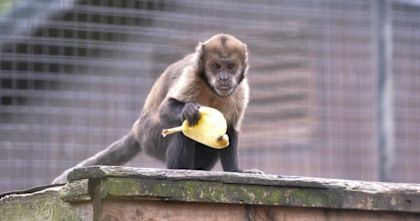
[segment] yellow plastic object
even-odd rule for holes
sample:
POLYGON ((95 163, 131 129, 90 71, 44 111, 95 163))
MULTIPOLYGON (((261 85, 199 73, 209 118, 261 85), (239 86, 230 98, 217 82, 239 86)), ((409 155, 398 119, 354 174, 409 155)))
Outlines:
POLYGON ((178 132, 182 132, 183 134, 191 139, 210 147, 217 149, 221 149, 227 147, 229 144, 229 138, 226 133, 227 129, 227 124, 225 119, 222 113, 216 109, 210 107, 202 106, 199 108, 200 118, 197 124, 193 126, 189 126, 189 124, 187 120, 184 121, 181 126, 176 127, 162 130, 162 135, 165 137, 170 134, 178 132))

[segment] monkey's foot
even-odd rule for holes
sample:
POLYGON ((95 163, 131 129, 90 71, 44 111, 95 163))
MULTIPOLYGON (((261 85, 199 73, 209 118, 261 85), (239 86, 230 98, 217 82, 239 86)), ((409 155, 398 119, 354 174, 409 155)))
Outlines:
POLYGON ((243 174, 244 173, 256 174, 265 175, 264 172, 258 169, 253 168, 253 169, 242 170, 243 174))

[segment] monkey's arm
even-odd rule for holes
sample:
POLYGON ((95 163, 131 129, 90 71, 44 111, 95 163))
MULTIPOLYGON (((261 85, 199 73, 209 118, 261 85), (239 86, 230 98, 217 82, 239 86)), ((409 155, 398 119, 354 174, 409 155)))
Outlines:
MULTIPOLYGON (((200 117, 198 110, 200 105, 190 102, 184 103, 186 102, 179 101, 173 98, 170 98, 163 103, 160 108, 159 115, 161 123, 164 127, 172 127, 181 125, 185 118, 192 125, 196 125, 200 117)), ((166 153, 166 162, 167 168, 174 169, 194 169, 195 146, 196 142, 184 136, 182 133, 171 135, 171 136, 166 153)))
POLYGON ((241 172, 243 171, 239 169, 238 162, 238 152, 237 148, 238 142, 238 137, 237 133, 235 129, 231 127, 229 127, 227 131, 227 133, 229 137, 229 145, 227 148, 221 149, 219 153, 222 166, 222 167, 224 171, 235 172, 241 172))
POLYGON ((265 175, 263 174, 265 173, 260 170, 256 169, 249 169, 243 170, 239 168, 238 157, 238 137, 237 132, 234 128, 230 127, 227 132, 229 137, 229 141, 230 143, 228 147, 220 150, 220 152, 219 152, 222 165, 224 171, 235 172, 251 173, 265 175))
POLYGON ((104 150, 89 158, 81 162, 75 166, 63 172, 61 175, 54 179, 53 183, 62 183, 66 182, 67 176, 73 169, 93 165, 122 165, 126 163, 136 155, 140 151, 140 147, 133 134, 129 132, 129 134, 111 144, 111 145, 104 150))
POLYGON ((162 104, 160 108, 159 113, 160 120, 163 126, 168 127, 180 126, 185 119, 189 121, 190 125, 196 125, 200 117, 198 110, 200 106, 196 103, 190 102, 184 103, 186 102, 179 101, 173 98, 169 98, 162 104))

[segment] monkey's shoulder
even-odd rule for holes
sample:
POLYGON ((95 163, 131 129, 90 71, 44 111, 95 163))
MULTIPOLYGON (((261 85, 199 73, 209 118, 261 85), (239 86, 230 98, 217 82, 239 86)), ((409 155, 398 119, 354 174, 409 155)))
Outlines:
POLYGON ((189 54, 184 57, 184 58, 177 61, 168 66, 165 70, 162 75, 168 80, 174 80, 178 78, 184 72, 186 68, 193 67, 195 63, 196 62, 192 62, 193 58, 194 58, 194 54, 189 54))

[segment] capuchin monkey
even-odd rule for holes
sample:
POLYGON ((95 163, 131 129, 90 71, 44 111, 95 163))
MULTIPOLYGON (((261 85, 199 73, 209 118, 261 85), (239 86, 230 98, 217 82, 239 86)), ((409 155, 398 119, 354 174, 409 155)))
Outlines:
POLYGON ((248 104, 249 86, 247 81, 248 61, 247 45, 231 35, 223 34, 217 34, 206 41, 198 43, 195 52, 169 66, 156 81, 147 97, 143 108, 138 119, 129 133, 102 151, 67 170, 54 180, 53 183, 64 183, 69 172, 75 168, 93 165, 122 165, 126 163, 140 152, 145 153, 166 163, 167 168, 178 169, 211 170, 219 157, 224 171, 243 172, 254 172, 259 170, 242 171, 238 166, 238 134, 244 114, 248 104), (230 142, 229 147, 222 149, 216 149, 210 148, 188 138, 181 133, 174 134, 163 138, 161 134, 162 129, 169 128, 181 125, 184 120, 188 120, 190 126, 196 125, 200 117, 198 110, 201 105, 215 108, 222 112, 227 122, 228 127, 227 132, 230 142))

